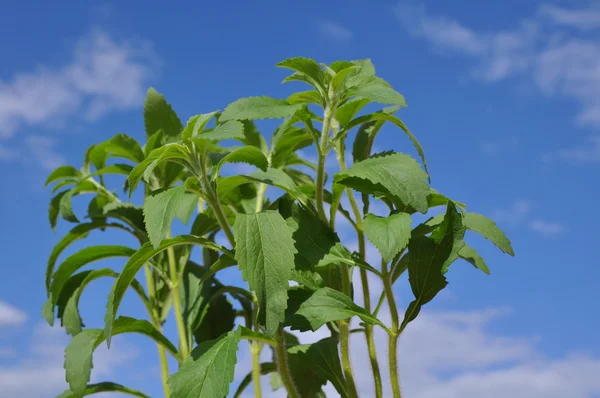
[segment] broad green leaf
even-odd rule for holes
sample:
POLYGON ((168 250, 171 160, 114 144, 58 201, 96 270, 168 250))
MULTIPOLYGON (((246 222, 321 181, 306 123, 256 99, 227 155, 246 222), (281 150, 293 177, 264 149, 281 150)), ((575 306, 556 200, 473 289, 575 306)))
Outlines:
POLYGON ((448 270, 450 265, 459 257, 458 253, 465 244, 464 237, 466 229, 463 223, 463 217, 462 213, 458 212, 456 206, 451 201, 447 205, 447 210, 443 220, 435 230, 431 233, 430 237, 437 243, 444 239, 446 235, 452 233, 453 241, 451 252, 442 267, 442 273, 445 274, 448 270), (452 232, 448 230, 452 228, 452 232))
POLYGON ((80 221, 75 215, 72 208, 72 198, 80 194, 87 193, 94 193, 98 192, 98 188, 95 184, 88 180, 82 180, 78 184, 61 196, 58 205, 59 214, 61 215, 64 220, 75 223, 80 221))
POLYGON ((265 97, 253 97, 243 98, 236 101, 227 106, 220 119, 221 121, 234 120, 245 120, 243 119, 253 120, 283 118, 290 116, 303 107, 303 104, 289 104, 287 101, 264 96, 265 97))
POLYGON ((339 183, 361 192, 370 194, 385 193, 398 204, 400 210, 409 205, 424 214, 428 209, 428 203, 429 187, 426 180, 427 175, 413 158, 407 155, 399 153, 382 153, 355 164, 344 172, 335 173, 334 183, 339 183))
POLYGON ((115 317, 120 304, 127 288, 133 281, 140 268, 156 255, 166 250, 167 248, 180 245, 201 245, 225 253, 233 258, 233 253, 224 248, 207 239, 191 235, 182 235, 174 238, 163 240, 158 248, 155 250, 150 242, 145 244, 129 258, 128 262, 124 266, 109 295, 105 317, 105 332, 107 343, 110 344, 111 334, 115 317))
POLYGON ((149 136, 148 137, 146 142, 143 147, 143 149, 144 157, 148 156, 152 151, 163 145, 164 141, 164 134, 162 130, 160 130, 155 133, 149 136))
POLYGON ((154 150, 139 164, 132 170, 128 178, 129 188, 129 197, 133 194, 142 178, 147 179, 157 165, 161 162, 171 159, 186 161, 187 157, 184 147, 178 144, 170 144, 158 148, 154 150))
POLYGON ((256 341, 263 342, 274 347, 278 342, 272 337, 260 332, 255 331, 243 326, 238 326, 241 330, 241 338, 256 341))
MULTIPOLYGON (((166 161, 170 161, 178 163, 190 168, 188 161, 189 157, 187 149, 184 145, 173 143, 165 146, 167 149, 148 165, 146 169, 144 170, 143 175, 144 180, 148 182, 150 181, 154 169, 158 167, 162 163, 166 161)), ((180 172, 177 170, 177 174, 180 172)))
POLYGON ((159 193, 146 197, 144 208, 145 224, 149 239, 156 250, 162 240, 169 231, 174 218, 178 210, 185 204, 186 188, 184 184, 176 187, 164 190, 159 193))
POLYGON ((359 117, 351 121, 347 127, 347 131, 361 124, 376 121, 389 121, 402 129, 411 141, 423 163, 426 172, 428 172, 428 168, 423 148, 417 138, 399 118, 385 111, 379 112, 359 117))
POLYGON ((48 217, 52 230, 56 230, 55 229, 60 211, 59 205, 61 200, 63 196, 67 194, 68 190, 60 192, 53 197, 50 202, 48 209, 48 217))
POLYGON ((217 181, 217 192, 220 197, 226 197, 234 189, 241 185, 254 182, 263 183, 274 186, 283 190, 303 202, 306 202, 306 197, 298 188, 290 176, 280 169, 269 168, 265 171, 257 171, 247 175, 238 175, 229 177, 219 178, 217 181))
POLYGON ((369 241, 375 245, 381 254, 384 261, 388 263, 403 249, 407 246, 411 235, 411 228, 412 220, 409 214, 403 213, 394 213, 387 217, 381 217, 371 214, 366 215, 364 221, 364 231, 369 241))
POLYGON ((50 286, 50 294, 55 303, 63 287, 73 273, 82 267, 93 262, 108 258, 117 257, 129 257, 136 252, 134 249, 124 246, 108 245, 101 245, 99 246, 92 246, 86 247, 68 257, 64 262, 60 264, 57 270, 52 277, 52 282, 50 286))
POLYGON ((463 259, 470 263, 485 273, 489 275, 490 271, 483 258, 479 255, 477 251, 468 245, 466 243, 458 252, 458 256, 463 259))
POLYGON ((323 71, 320 66, 317 62, 311 59, 302 57, 295 57, 293 58, 289 58, 283 61, 279 62, 276 66, 293 70, 304 75, 309 78, 315 88, 319 88, 324 89, 325 79, 323 71))
POLYGON ((104 206, 102 210, 102 215, 107 218, 113 218, 124 222, 134 230, 135 234, 141 242, 147 241, 144 219, 143 212, 143 208, 134 205, 130 203, 123 203, 114 201, 116 202, 111 202, 104 206))
POLYGON ((220 228, 218 223, 216 220, 205 213, 198 213, 192 225, 191 230, 191 235, 202 236, 212 232, 216 232, 220 228))
POLYGON ((118 134, 113 137, 104 143, 99 145, 98 147, 102 147, 106 153, 108 157, 119 157, 130 160, 136 163, 141 162, 144 158, 144 154, 142 149, 138 142, 133 138, 124 134, 118 134))
POLYGON ((82 173, 73 166, 65 165, 66 166, 61 166, 52 171, 45 182, 45 186, 53 182, 58 181, 64 179, 72 178, 77 179, 81 177, 82 173))
POLYGON ((481 235, 485 238, 489 240, 503 252, 514 256, 514 251, 510 241, 501 229, 497 227, 496 223, 490 219, 480 214, 468 212, 464 217, 464 225, 469 229, 481 235))
POLYGON ((385 327, 378 319, 364 309, 355 304, 352 299, 343 293, 333 289, 326 287, 313 292, 315 293, 302 304, 296 314, 305 318, 310 324, 313 331, 317 330, 327 322, 342 320, 357 316, 361 318, 364 322, 385 327))
POLYGON ((268 167, 268 161, 264 154, 258 148, 251 146, 244 146, 233 151, 225 155, 219 160, 213 173, 212 177, 216 179, 219 175, 221 167, 226 163, 246 163, 255 166, 261 170, 266 171, 268 167))
POLYGON ((223 140, 231 139, 235 139, 242 140, 244 137, 244 125, 239 121, 235 120, 231 120, 221 124, 219 124, 213 129, 209 131, 201 132, 197 137, 201 139, 217 142, 223 140))
POLYGON ((364 84, 356 87, 351 90, 352 95, 370 100, 370 101, 383 104, 398 105, 403 107, 407 106, 404 96, 393 89, 379 84, 374 84, 364 84))
POLYGON ((258 300, 260 320, 268 334, 273 334, 284 319, 284 312, 287 306, 287 293, 292 270, 294 266, 294 255, 296 251, 292 234, 281 215, 274 211, 265 211, 260 213, 250 214, 238 214, 233 228, 236 239, 236 247, 235 256, 243 276, 248 283, 251 290, 255 292, 258 300))
POLYGON ((323 104, 323 100, 320 93, 315 90, 310 90, 308 91, 298 92, 294 93, 287 97, 286 101, 290 104, 294 105, 297 104, 308 104, 310 103, 322 106, 323 104))
POLYGON ((196 210, 198 203, 198 196, 193 193, 186 193, 184 196, 180 206, 177 208, 175 216, 178 219, 184 224, 187 225, 189 222, 192 216, 196 210))
POLYGON ((91 174, 89 177, 98 176, 109 174, 117 174, 124 175, 128 176, 133 169, 133 166, 126 164, 113 164, 102 168, 91 174))
MULTIPOLYGON (((82 396, 93 395, 91 394, 110 392, 115 392, 140 398, 150 398, 150 397, 141 392, 116 383, 110 382, 99 382, 101 383, 88 384, 82 396)), ((77 396, 69 390, 65 390, 62 394, 59 395, 55 398, 74 398, 77 396)))
POLYGON ((57 259, 64 250, 76 241, 87 237, 90 231, 98 229, 112 228, 116 228, 129 231, 129 230, 120 224, 114 223, 108 223, 101 221, 95 222, 80 224, 76 226, 67 233, 53 248, 47 263, 45 280, 47 289, 49 289, 52 275, 57 259))
POLYGON ((199 135, 204 129, 210 120, 218 114, 218 111, 216 111, 206 114, 201 114, 193 116, 189 119, 185 128, 182 133, 182 138, 184 140, 193 138, 199 135))
POLYGON ((148 89, 144 105, 144 115, 145 129, 148 136, 149 136, 161 129, 167 136, 177 136, 181 131, 183 126, 179 118, 169 103, 167 103, 163 95, 160 94, 153 88, 148 89))
POLYGON ((337 73, 338 73, 342 70, 356 66, 357 65, 353 62, 347 61, 334 61, 328 66, 337 73))
POLYGON ((282 131, 275 136, 272 143, 271 165, 276 168, 285 165, 291 164, 288 162, 295 152, 306 147, 311 145, 313 141, 312 135, 306 129, 293 126, 282 131))
MULTIPOLYGON (((93 366, 93 351, 105 340, 105 335, 101 329, 87 329, 72 338, 69 344, 65 350, 65 358, 64 365, 66 373, 66 379, 75 397, 83 397, 88 383, 90 379, 91 370, 93 366)), ((114 322, 114 335, 125 333, 138 333, 149 337, 162 346, 169 352, 176 357, 178 356, 177 350, 173 344, 149 322, 145 320, 140 320, 127 317, 121 317, 114 322)))
POLYGON ((228 395, 230 386, 234 378, 234 372, 237 359, 238 345, 242 330, 238 328, 219 339, 205 342, 198 345, 184 361, 178 371, 169 378, 169 383, 173 397, 207 398, 224 397, 228 395))
POLYGON ((409 305, 401 325, 401 331, 405 328, 407 324, 416 318, 420 311, 422 306, 432 300, 447 284, 446 278, 443 273, 443 268, 452 251, 455 240, 454 232, 457 218, 462 216, 455 211, 454 205, 449 205, 447 214, 444 220, 446 226, 443 230, 443 236, 428 237, 426 236, 413 236, 408 244, 409 251, 408 266, 409 280, 415 299, 409 305))
POLYGON ((343 130, 347 125, 357 113, 369 103, 369 100, 360 98, 356 98, 347 102, 338 108, 335 115, 337 121, 343 130))

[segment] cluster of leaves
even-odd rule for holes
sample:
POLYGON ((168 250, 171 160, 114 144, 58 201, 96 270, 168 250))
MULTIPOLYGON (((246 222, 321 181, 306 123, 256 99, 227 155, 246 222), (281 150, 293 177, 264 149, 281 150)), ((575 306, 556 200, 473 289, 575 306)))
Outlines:
POLYGON ((225 397, 230 391, 240 339, 248 340, 254 360, 252 370, 240 384, 236 397, 252 382, 256 396, 261 395, 259 377, 270 372, 273 388, 285 388, 289 397, 324 397, 322 388, 329 380, 342 397, 357 397, 348 351, 349 319, 359 316, 369 349, 376 397, 383 396, 379 366, 372 340, 372 327, 382 327, 390 336, 389 362, 393 395, 400 397, 396 366, 396 342, 404 329, 447 284, 445 275, 454 260, 463 259, 489 274, 485 261, 464 240, 467 229, 479 233, 512 256, 511 243, 489 218, 466 211, 465 205, 452 200, 431 188, 425 156, 417 139, 395 113, 406 104, 404 97, 377 75, 370 60, 321 64, 306 58, 290 58, 277 65, 294 71, 284 82, 298 81, 310 84, 310 90, 294 93, 284 100, 267 97, 241 98, 220 111, 192 116, 184 126, 164 97, 150 88, 144 107, 146 139, 144 146, 123 133, 87 149, 82 167, 62 166, 51 173, 46 184, 55 184, 49 210, 50 223, 54 229, 59 217, 76 225, 54 246, 46 270, 47 301, 42 312, 51 325, 57 316, 72 339, 65 352, 66 378, 70 388, 62 397, 80 397, 98 392, 117 391, 141 397, 147 395, 114 383, 89 384, 94 350, 117 334, 138 332, 154 340, 159 348, 166 397, 225 397), (104 277, 116 278, 107 300, 104 328, 85 328, 77 305, 87 284, 104 277), (406 154, 393 152, 370 154, 376 135, 386 122, 397 126, 408 136, 423 164, 406 154), (57 262, 65 250, 95 230, 117 229, 134 236, 140 247, 113 245, 89 246, 57 262), (382 279, 385 288, 375 309, 353 301, 352 273, 360 272, 363 291, 368 293, 368 272, 382 279), (392 286, 405 271, 415 296, 400 321, 392 286), (147 320, 116 315, 127 289, 133 289, 147 310, 147 320), (360 250, 351 253, 335 231, 336 218, 344 216, 356 231, 360 250), (289 330, 314 331, 326 326, 332 336, 312 344, 301 344, 289 330), (249 288, 230 286, 217 279, 218 272, 229 267, 238 267, 249 288), (91 262, 113 257, 124 257, 125 265, 118 271, 109 268, 80 270, 91 262), (93 194, 83 222, 73 212, 72 199, 84 193, 93 194), (282 119, 268 142, 259 132, 255 120, 282 119), (248 174, 222 175, 224 164, 243 162, 257 169, 248 174), (126 176, 123 188, 129 199, 123 200, 106 184, 112 174, 126 176), (179 340, 175 344, 161 332, 172 308, 179 340), (381 252, 381 265, 375 266, 365 260, 365 237, 381 252), (413 227, 412 216, 443 205, 445 212, 413 227), (327 185, 326 162, 328 153, 335 152, 340 168, 327 185), (346 139, 354 128, 353 165, 345 166, 346 139), (386 299, 392 312, 392 325, 386 325, 376 315, 386 299), (171 225, 176 217, 188 226, 189 233, 171 238, 171 225), (390 211, 385 217, 369 213, 372 200, 382 201, 390 211), (273 350, 273 362, 260 363, 257 356, 266 345, 273 350), (136 206, 129 201, 142 182, 144 206, 136 206), (317 164, 301 157, 298 151, 312 147, 317 154, 317 164), (174 356, 180 367, 170 375, 165 355, 174 356), (362 112, 371 102, 389 106, 373 113, 362 112), (345 194, 351 206, 350 212, 340 205, 345 194), (145 286, 136 278, 144 268, 145 286), (200 255, 192 257, 192 249, 199 245, 200 255), (361 194, 362 212, 354 194, 361 194))

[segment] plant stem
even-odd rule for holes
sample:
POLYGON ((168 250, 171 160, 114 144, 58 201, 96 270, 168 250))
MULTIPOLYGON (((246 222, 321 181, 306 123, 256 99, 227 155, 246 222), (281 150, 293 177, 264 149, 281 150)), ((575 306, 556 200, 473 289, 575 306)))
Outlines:
POLYGON ((386 294, 392 320, 392 327, 389 333, 388 349, 389 361, 389 369, 392 388, 394 398, 401 398, 401 394, 398 375, 397 352, 397 345, 399 334, 399 320, 398 311, 395 300, 389 273, 385 261, 382 261, 382 269, 384 289, 386 294))
MULTIPOLYGON (((365 327, 365 334, 373 377, 375 385, 375 397, 382 398, 382 383, 381 376, 373 334, 373 325, 367 324, 365 327)), ((361 213, 358 207, 354 192, 348 188, 346 190, 355 218, 359 249, 360 260, 365 261, 366 257, 366 244, 361 213)), ((371 307, 370 292, 367 271, 362 268, 359 270, 360 275, 364 301, 364 307, 367 312, 371 312, 371 307)), ((347 169, 343 147, 340 150, 336 150, 337 159, 341 170, 344 171, 347 169)))
POLYGON ((260 354, 260 346, 258 342, 254 341, 250 341, 250 349, 252 356, 252 361, 253 365, 252 370, 252 377, 254 388, 255 398, 262 398, 261 383, 261 377, 260 354))
MULTIPOLYGON (((155 299, 155 288, 150 266, 145 264, 144 269, 150 301, 150 305, 153 311, 149 313, 152 323, 159 332, 162 332, 162 328, 156 307, 154 306, 156 302, 155 299)), ((169 374, 168 361, 165 349, 161 344, 157 344, 161 370, 161 376, 165 398, 170 398, 170 389, 168 383, 169 374)))
POLYGON ((320 147, 318 153, 319 157, 317 169, 317 176, 315 197, 318 213, 323 222, 328 223, 326 214, 324 208, 324 194, 325 174, 325 170, 327 154, 327 144, 333 111, 328 104, 325 108, 321 136, 320 147))
POLYGON ((284 385, 287 391, 289 398, 300 398, 300 395, 296 387, 292 378, 291 373, 289 369, 287 355, 287 351, 283 327, 280 327, 276 333, 277 346, 276 349, 276 356, 277 368, 279 372, 284 385))
MULTIPOLYGON (((170 277, 173 288, 172 290, 173 298, 173 304, 175 312, 175 316, 180 342, 180 349, 181 359, 184 360, 190 353, 189 349, 188 338, 185 323, 183 317, 182 308, 179 291, 179 280, 180 280, 177 269, 175 256, 173 248, 170 246, 167 250, 170 277)), ((167 238, 170 238, 170 232, 167 233, 167 238)))
MULTIPOLYGON (((349 394, 351 398, 355 398, 358 397, 350 360, 349 345, 349 325, 347 320, 343 320, 339 322, 340 334, 341 356, 343 370, 349 389, 349 394)), ((347 264, 342 264, 342 288, 345 294, 350 295, 350 289, 349 270, 347 264)))

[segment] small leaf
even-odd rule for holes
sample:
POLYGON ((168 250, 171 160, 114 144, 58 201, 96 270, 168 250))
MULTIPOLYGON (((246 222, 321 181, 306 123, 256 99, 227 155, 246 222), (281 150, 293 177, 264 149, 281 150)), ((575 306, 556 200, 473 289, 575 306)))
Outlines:
POLYGON ((244 125, 240 122, 236 120, 232 120, 221 124, 219 124, 213 129, 209 131, 201 132, 197 137, 201 139, 217 142, 223 140, 232 139, 236 139, 241 140, 245 137, 244 132, 244 125))
POLYGON ((230 385, 234 378, 234 373, 237 357, 238 345, 242 330, 238 328, 219 339, 205 342, 198 345, 184 361, 178 371, 169 378, 172 395, 177 397, 211 398, 228 396, 230 385))
POLYGON ((289 58, 283 61, 279 62, 276 66, 293 70, 304 75, 309 78, 315 88, 324 88, 325 79, 323 71, 317 62, 311 59, 302 57, 296 57, 294 58, 289 58))
POLYGON ((281 215, 274 211, 265 211, 260 213, 250 214, 238 214, 233 227, 236 239, 236 247, 235 256, 243 276, 248 283, 251 290, 255 292, 258 300, 260 321, 264 326, 267 334, 273 334, 284 319, 284 312, 287 306, 287 293, 292 270, 294 266, 294 256, 296 252, 291 232, 287 227, 285 221, 281 215))
POLYGON ((315 90, 310 90, 308 91, 292 93, 286 100, 288 103, 293 105, 298 104, 314 104, 322 106, 323 104, 323 100, 320 93, 315 90))
POLYGON ((229 177, 219 178, 217 181, 217 190, 219 197, 224 198, 234 189, 243 184, 255 182, 259 182, 274 186, 283 190, 304 203, 306 202, 307 198, 298 188, 290 176, 280 169, 269 168, 265 171, 257 171, 247 175, 238 175, 229 177))
POLYGON ((200 237, 189 235, 182 235, 174 238, 163 240, 158 248, 154 249, 151 242, 147 242, 137 251, 131 256, 123 268, 109 295, 105 317, 105 332, 107 343, 110 344, 111 334, 116 314, 127 287, 131 284, 140 268, 156 255, 166 250, 167 248, 179 245, 199 245, 213 249, 227 254, 228 256, 233 257, 231 252, 209 240, 200 237))
POLYGON ((216 166, 212 176, 214 178, 218 177, 221 167, 226 163, 246 163, 255 166, 261 170, 266 171, 268 167, 268 161, 264 154, 258 148, 251 146, 244 146, 229 153, 222 157, 216 166))
POLYGON ((284 118, 293 114, 298 110, 302 108, 304 104, 290 104, 286 101, 269 97, 250 97, 240 99, 227 106, 220 119, 221 121, 234 120, 242 120, 246 119, 251 120, 267 119, 280 118, 284 118))
MULTIPOLYGON (((70 343, 65 350, 65 360, 64 365, 66 373, 66 379, 75 397, 83 397, 88 383, 93 365, 92 359, 94 350, 104 341, 105 336, 101 329, 86 329, 71 339, 70 343)), ((177 351, 173 344, 153 326, 150 322, 127 317, 121 317, 115 321, 114 330, 114 334, 131 333, 139 333, 147 336, 151 338, 176 357, 178 356, 177 351)))
MULTIPOLYGON (((150 397, 141 392, 116 383, 110 382, 99 382, 101 383, 88 384, 82 396, 92 395, 92 394, 108 392, 117 392, 136 397, 141 398, 150 398, 150 397)), ((55 398, 76 398, 76 395, 71 392, 71 390, 66 390, 55 398)))
POLYGON ((490 271, 488 267, 483 259, 476 250, 466 244, 458 251, 458 256, 463 259, 467 261, 485 273, 489 275, 490 271))
POLYGON ((355 164, 344 172, 335 173, 334 183, 339 183, 364 193, 375 194, 379 192, 388 194, 399 206, 400 211, 409 205, 422 213, 426 213, 428 209, 428 203, 429 187, 426 181, 427 175, 413 158, 407 155, 399 153, 382 153, 355 164))
POLYGON ((198 203, 198 195, 191 193, 186 193, 184 196, 180 206, 177 208, 175 216, 178 219, 184 224, 187 225, 189 222, 197 207, 198 203))
POLYGON ((145 129, 148 136, 152 135, 161 129, 167 136, 177 136, 181 131, 183 126, 177 115, 169 103, 167 103, 163 95, 159 94, 154 88, 149 88, 147 94, 144 106, 144 115, 145 129))
POLYGON ((381 254, 384 261, 388 263, 403 249, 407 246, 411 235, 411 229, 412 219, 407 213, 396 213, 386 217, 381 217, 370 214, 366 215, 364 221, 364 231, 369 241, 375 245, 381 254))
POLYGON ((352 299, 343 293, 333 289, 326 287, 315 291, 313 295, 301 305, 296 315, 305 317, 310 324, 313 331, 315 331, 328 322, 347 319, 358 315, 364 322, 385 327, 378 319, 364 309, 355 304, 352 299))
POLYGON ((189 119, 185 128, 182 133, 182 138, 183 140, 194 138, 200 134, 206 126, 210 120, 218 114, 218 111, 216 111, 206 114, 201 114, 193 116, 189 119))
POLYGON ((185 184, 180 186, 168 189, 156 194, 146 197, 144 208, 145 224, 149 239, 156 250, 162 240, 169 231, 173 220, 177 212, 185 203, 186 189, 185 184))
POLYGON ((496 223, 490 219, 480 214, 468 212, 464 217, 464 225, 469 229, 481 235, 485 238, 489 240, 502 251, 514 257, 514 251, 510 241, 501 229, 497 227, 496 223))
POLYGON ((367 99, 373 102, 384 104, 397 105, 404 107, 407 106, 404 96, 393 89, 379 84, 374 84, 366 84, 360 85, 352 89, 351 92, 355 96, 367 99))
POLYGON ((171 159, 187 161, 187 153, 184 146, 177 144, 172 144, 160 147, 154 150, 140 163, 132 170, 128 178, 129 188, 129 197, 133 194, 142 178, 147 179, 157 165, 161 162, 171 159))
POLYGON ((341 128, 345 128, 346 126, 358 112, 368 104, 370 100, 359 98, 348 101, 337 109, 336 114, 336 119, 340 125, 341 128))
POLYGON ((45 186, 53 182, 64 179, 71 178, 77 179, 81 177, 81 172, 74 167, 67 165, 61 166, 52 171, 45 182, 45 186))

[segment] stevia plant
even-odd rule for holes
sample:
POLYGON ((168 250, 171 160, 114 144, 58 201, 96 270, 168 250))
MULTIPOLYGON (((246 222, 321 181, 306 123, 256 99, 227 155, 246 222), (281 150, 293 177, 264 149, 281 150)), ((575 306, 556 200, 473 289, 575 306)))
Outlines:
POLYGON ((401 397, 397 366, 397 342, 405 329, 447 284, 445 275, 454 261, 462 259, 489 274, 485 261, 464 240, 467 229, 482 235, 504 252, 513 255, 511 243, 493 221, 432 189, 422 145, 396 114, 406 103, 404 97, 377 75, 370 60, 321 64, 307 58, 290 58, 277 65, 293 71, 283 82, 304 82, 311 87, 281 100, 264 96, 238 99, 221 111, 193 115, 184 126, 165 98, 150 88, 144 107, 146 138, 144 145, 121 133, 86 150, 82 168, 62 166, 51 173, 46 184, 55 183, 49 210, 50 225, 54 228, 59 217, 76 225, 54 247, 46 268, 47 301, 42 312, 51 325, 56 315, 72 338, 65 352, 66 379, 70 387, 61 397, 80 397, 98 392, 114 391, 141 397, 146 394, 112 382, 89 384, 94 350, 120 333, 139 333, 156 341, 166 398, 224 397, 230 394, 241 339, 249 343, 253 366, 233 395, 237 397, 251 384, 256 397, 261 397, 260 375, 270 374, 273 388, 285 388, 289 397, 321 397, 328 381, 341 397, 358 397, 349 351, 350 319, 357 317, 361 326, 353 331, 365 335, 374 387, 368 396, 382 397, 384 387, 373 336, 374 328, 382 328, 388 335, 387 364, 393 397, 401 397), (103 328, 85 328, 77 306, 84 289, 98 278, 115 278, 105 309, 105 322, 103 328), (408 137, 421 162, 406 154, 392 151, 371 154, 376 135, 386 122, 395 126, 408 137), (67 248, 96 230, 110 230, 132 235, 140 246, 98 245, 86 247, 58 262, 67 248), (127 289, 136 293, 148 312, 144 319, 116 315, 127 289), (399 307, 394 296, 394 285, 405 272, 415 299, 399 307), (331 336, 312 344, 300 344, 293 331, 315 331, 327 327, 331 336), (233 286, 218 278, 221 270, 237 266, 248 286, 233 286), (124 257, 120 270, 104 268, 80 271, 85 265, 111 257, 124 257), (85 218, 76 217, 71 200, 84 193, 92 194, 85 218), (255 120, 276 119, 281 121, 268 140, 259 133, 255 120), (370 301, 369 273, 382 281, 384 289, 376 306, 370 301), (357 236, 344 243, 336 232, 336 222, 342 217, 354 230, 357 236), (161 332, 172 308, 179 338, 174 343, 161 332), (242 162, 257 171, 231 175, 222 172, 226 164, 242 162), (381 263, 368 264, 366 256, 367 238, 381 254, 381 263), (446 210, 413 227, 413 217, 438 207, 446 210), (114 174, 124 176, 124 197, 108 186, 114 174), (175 217, 184 222, 189 233, 172 237, 170 229, 175 217), (377 316, 384 301, 390 306, 391 324, 387 324, 377 316), (334 153, 339 171, 328 177, 326 160, 334 153), (354 135, 351 166, 346 159, 346 142, 354 135), (371 213, 375 201, 388 210, 385 217, 371 213), (143 188, 143 206, 131 203, 131 196, 143 188), (272 361, 261 363, 259 354, 268 347, 272 352, 272 361), (389 106, 371 113, 364 111, 373 103, 389 106), (317 153, 315 163, 302 156, 300 150, 317 153), (175 358, 179 369, 168 369, 167 355, 175 358), (364 301, 356 303, 352 295, 359 287, 364 301), (360 275, 360 287, 352 286, 354 272, 360 275), (357 240, 358 252, 347 249, 357 240))

